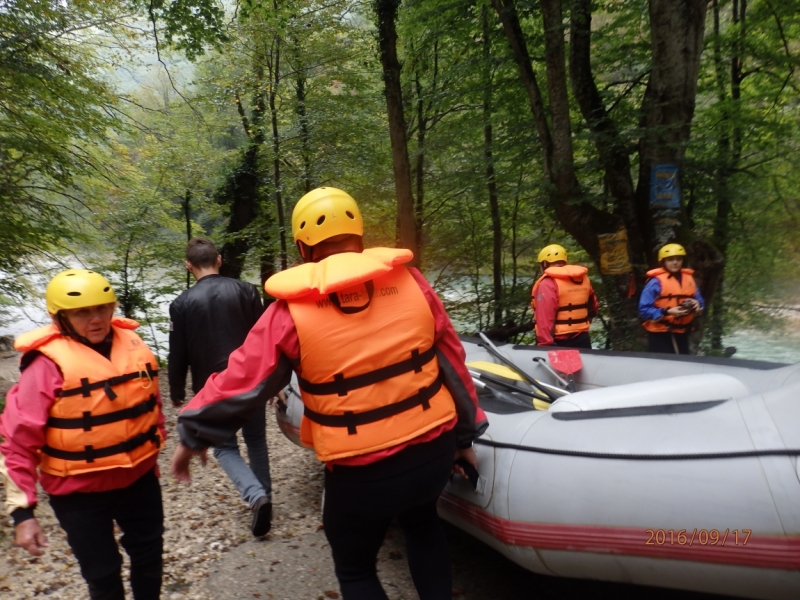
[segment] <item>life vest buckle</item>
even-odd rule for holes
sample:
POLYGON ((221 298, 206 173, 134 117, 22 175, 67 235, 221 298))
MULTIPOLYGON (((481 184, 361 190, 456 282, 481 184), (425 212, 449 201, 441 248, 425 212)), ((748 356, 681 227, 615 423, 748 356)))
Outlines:
POLYGON ((153 382, 153 378, 151 374, 151 369, 149 363, 143 364, 140 363, 139 376, 140 380, 148 379, 147 380, 146 386, 143 382, 142 389, 146 389, 150 388, 153 382))

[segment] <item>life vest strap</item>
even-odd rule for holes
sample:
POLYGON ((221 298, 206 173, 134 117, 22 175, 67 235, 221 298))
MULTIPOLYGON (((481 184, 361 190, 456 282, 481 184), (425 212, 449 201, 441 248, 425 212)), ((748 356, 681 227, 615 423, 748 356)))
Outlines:
POLYGON ((318 383, 313 383, 301 377, 297 377, 300 388, 307 393, 315 395, 332 395, 345 396, 350 391, 368 386, 413 371, 419 373, 423 366, 432 360, 435 355, 435 349, 432 345, 428 350, 421 352, 417 349, 412 350, 411 358, 359 375, 347 378, 341 373, 334 375, 334 382, 318 383))
POLYGON ((589 310, 590 306, 588 302, 587 303, 574 305, 570 304, 564 306, 560 306, 557 308, 557 312, 567 311, 580 310, 589 310))
POLYGON ((304 416, 314 422, 327 427, 346 427, 349 435, 357 434, 357 426, 364 425, 386 419, 422 405, 424 411, 430 409, 430 400, 439 392, 443 383, 441 373, 431 385, 421 389, 418 393, 401 401, 374 409, 360 412, 346 411, 342 414, 334 415, 319 413, 305 406, 304 411, 304 416))
POLYGON ((694 297, 693 295, 683 294, 661 294, 655 299, 657 300, 667 299, 665 300, 673 299, 693 299, 694 297))
POLYGON ((583 323, 591 321, 587 315, 586 317, 580 318, 556 319, 553 324, 560 325, 567 325, 578 324, 583 323))
POLYGON ((115 411, 100 415, 93 415, 88 411, 83 412, 82 417, 76 418, 65 418, 49 417, 46 424, 49 427, 61 429, 82 429, 85 431, 91 431, 93 427, 99 426, 130 419, 134 419, 154 410, 157 405, 156 395, 152 394, 149 399, 126 409, 115 411))
POLYGON ((158 426, 154 425, 147 431, 139 434, 121 443, 101 448, 95 448, 90 445, 85 446, 85 450, 76 452, 70 451, 66 451, 45 445, 41 448, 43 453, 58 459, 73 461, 84 461, 91 464, 95 459, 102 458, 122 453, 128 453, 148 442, 152 442, 159 449, 161 442, 158 432, 158 426))
POLYGON ((117 395, 112 388, 135 379, 140 378, 144 375, 151 381, 154 377, 158 375, 158 369, 153 369, 150 363, 146 363, 144 372, 141 370, 99 381, 90 384, 88 378, 82 378, 80 387, 60 391, 60 397, 67 397, 77 395, 81 395, 88 398, 93 390, 104 389, 110 400, 116 399, 117 395))

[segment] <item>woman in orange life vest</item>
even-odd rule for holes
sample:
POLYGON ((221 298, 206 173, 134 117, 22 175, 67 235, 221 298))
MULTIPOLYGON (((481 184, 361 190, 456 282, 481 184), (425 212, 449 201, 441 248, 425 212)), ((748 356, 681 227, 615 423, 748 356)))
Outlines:
POLYGON ((592 349, 589 331, 591 321, 598 311, 598 302, 588 277, 586 268, 575 265, 567 265, 567 252, 561 245, 551 244, 541 250, 537 260, 540 264, 542 275, 534 284, 531 294, 531 306, 534 312, 536 340, 538 345, 583 348, 592 349))
POLYGON ((21 335, 14 344, 22 352, 20 381, 9 391, 5 410, 0 419, 0 473, 5 481, 6 505, 14 521, 16 544, 38 557, 48 541, 35 516, 37 479, 49 497, 50 503, 75 555, 92 599, 123 600, 122 561, 114 536, 114 520, 123 531, 121 543, 131 558, 131 584, 136 600, 159 599, 162 574, 163 510, 156 463, 159 450, 166 436, 158 386, 156 358, 133 330, 139 325, 133 320, 112 317, 117 303, 113 289, 103 276, 90 270, 72 269, 57 274, 46 288, 46 302, 53 324, 21 335))
POLYGON ((424 600, 448 600, 452 593, 451 565, 446 540, 437 516, 436 501, 448 480, 456 457, 478 466, 472 443, 488 426, 466 367, 464 350, 438 297, 418 270, 401 266, 413 257, 408 250, 385 248, 362 249, 363 223, 357 203, 346 192, 333 188, 316 188, 298 201, 292 216, 293 235, 305 263, 272 276, 264 288, 277 298, 253 328, 243 345, 230 356, 228 369, 214 375, 181 412, 178 423, 181 441, 173 457, 173 474, 188 481, 190 457, 220 443, 238 429, 250 413, 288 384, 292 369, 296 370, 305 408, 300 437, 326 465, 323 522, 344 600, 387 599, 376 574, 376 557, 392 518, 396 518, 406 537, 409 566, 419 597, 424 600))
POLYGON ((693 277, 691 269, 682 268, 686 251, 681 245, 672 243, 662 247, 657 255, 661 267, 646 272, 649 278, 640 296, 639 311, 644 327, 648 332, 648 351, 653 352, 676 354, 689 354, 689 335, 693 328, 693 321, 700 314, 704 307, 704 301, 693 277))

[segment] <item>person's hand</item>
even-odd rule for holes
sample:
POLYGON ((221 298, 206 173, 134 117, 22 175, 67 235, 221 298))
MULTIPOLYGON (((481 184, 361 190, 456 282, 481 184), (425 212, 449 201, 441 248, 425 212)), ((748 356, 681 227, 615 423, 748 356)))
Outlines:
MULTIPOLYGON (((469 447, 470 448, 457 449, 455 453, 454 462, 462 458, 477 470, 478 466, 478 461, 477 456, 473 448, 469 447)), ((453 472, 459 473, 463 477, 467 478, 467 475, 462 467, 454 463, 453 472)))
POLYGON ((201 464, 205 466, 207 462, 207 449, 200 451, 196 451, 192 450, 181 443, 177 447, 174 452, 172 458, 170 471, 176 480, 191 484, 190 463, 193 456, 199 456, 201 464))
POLYGON ((689 311, 681 306, 668 309, 666 314, 671 316, 678 317, 682 317, 688 315, 689 311))
POLYGON ((267 406, 272 406, 277 402, 275 401, 282 402, 284 405, 286 402, 286 395, 284 391, 280 390, 275 397, 271 398, 267 401, 267 406))
POLYGON ((41 556, 44 552, 40 549, 48 546, 47 539, 37 519, 33 518, 24 521, 15 526, 15 545, 22 547, 33 556, 41 556))
POLYGON ((694 299, 689 299, 687 302, 688 307, 691 312, 699 314, 702 310, 702 309, 698 300, 694 299))

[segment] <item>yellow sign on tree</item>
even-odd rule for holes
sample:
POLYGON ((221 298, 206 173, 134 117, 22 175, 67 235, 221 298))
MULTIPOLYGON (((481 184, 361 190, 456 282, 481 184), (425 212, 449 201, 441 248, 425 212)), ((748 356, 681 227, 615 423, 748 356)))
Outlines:
POLYGON ((600 248, 600 263, 601 273, 609 275, 617 275, 631 272, 632 268, 629 259, 627 248, 627 230, 623 227, 614 233, 598 235, 598 239, 600 248))

